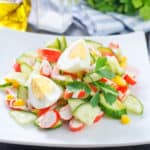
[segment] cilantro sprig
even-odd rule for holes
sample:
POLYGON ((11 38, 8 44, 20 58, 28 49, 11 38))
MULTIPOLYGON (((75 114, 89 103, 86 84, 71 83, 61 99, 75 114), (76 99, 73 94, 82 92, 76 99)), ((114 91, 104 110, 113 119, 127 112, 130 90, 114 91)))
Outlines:
POLYGON ((102 93, 103 93, 106 100, 109 104, 113 104, 116 100, 118 95, 118 92, 111 86, 101 82, 97 81, 97 82, 92 83, 96 85, 95 86, 100 90, 98 91, 102 91, 102 93))
POLYGON ((70 83, 67 85, 67 89, 72 92, 75 92, 81 90, 85 90, 86 92, 86 93, 90 94, 91 92, 91 90, 87 84, 83 82, 77 81, 70 83))
POLYGON ((94 107, 98 105, 100 98, 98 91, 90 100, 90 104, 94 107))
POLYGON ((95 70, 95 74, 96 73, 102 77, 105 77, 109 79, 112 79, 115 75, 110 69, 107 64, 107 58, 105 57, 99 57, 96 62, 95 70))

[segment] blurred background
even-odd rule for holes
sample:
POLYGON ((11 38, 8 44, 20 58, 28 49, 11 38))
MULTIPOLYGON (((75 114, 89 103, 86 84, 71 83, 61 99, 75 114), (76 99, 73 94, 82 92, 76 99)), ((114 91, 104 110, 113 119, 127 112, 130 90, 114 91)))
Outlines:
POLYGON ((56 34, 79 35, 99 35, 120 34, 124 33, 137 31, 141 30, 146 33, 150 33, 150 0, 0 0, 0 27, 5 27, 17 30, 24 31, 35 32, 56 34))

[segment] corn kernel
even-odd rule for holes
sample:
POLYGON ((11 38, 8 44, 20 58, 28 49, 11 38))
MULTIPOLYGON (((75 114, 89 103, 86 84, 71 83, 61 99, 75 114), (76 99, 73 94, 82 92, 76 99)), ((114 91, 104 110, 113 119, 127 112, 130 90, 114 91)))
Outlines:
POLYGON ((127 59, 124 55, 121 59, 120 65, 123 69, 124 68, 127 66, 127 59))
POLYGON ((126 82, 123 78, 119 76, 115 76, 112 80, 114 82, 118 85, 121 86, 126 86, 126 82))
POLYGON ((4 78, 6 79, 4 80, 8 83, 11 83, 14 88, 18 88, 19 84, 15 79, 4 78))
POLYGON ((128 124, 132 121, 131 120, 127 115, 122 115, 121 118, 121 123, 124 124, 128 124))
POLYGON ((15 88, 18 88, 19 87, 19 83, 15 80, 12 82, 12 86, 15 88))
POLYGON ((6 94, 6 99, 9 100, 15 99, 14 98, 14 96, 10 94, 8 94, 7 96, 6 94))
POLYGON ((18 99, 12 104, 15 106, 24 106, 25 104, 24 100, 20 99, 18 99))

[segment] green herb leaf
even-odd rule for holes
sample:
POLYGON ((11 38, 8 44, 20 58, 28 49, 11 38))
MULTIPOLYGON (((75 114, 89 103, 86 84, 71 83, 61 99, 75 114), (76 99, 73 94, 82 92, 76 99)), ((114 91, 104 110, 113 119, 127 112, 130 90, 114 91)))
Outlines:
POLYGON ((94 84, 100 89, 104 92, 107 93, 109 93, 115 96, 118 96, 118 92, 111 86, 101 82, 95 82, 97 83, 92 83, 94 84))
POLYGON ((96 73, 103 77, 105 77, 109 79, 111 79, 116 75, 109 69, 105 68, 103 69, 97 70, 96 73))
POLYGON ((99 57, 96 62, 96 65, 95 70, 98 70, 105 65, 107 61, 106 57, 99 57))
POLYGON ((99 93, 96 93, 90 100, 90 104, 94 107, 98 105, 99 101, 100 98, 99 93))
POLYGON ((86 93, 90 94, 91 92, 91 90, 87 84, 83 82, 76 81, 71 83, 70 82, 67 86, 67 89, 70 91, 75 92, 81 90, 85 90, 86 92, 86 93))
POLYGON ((112 105, 116 100, 117 98, 117 96, 110 93, 105 93, 104 91, 104 96, 107 102, 112 105))

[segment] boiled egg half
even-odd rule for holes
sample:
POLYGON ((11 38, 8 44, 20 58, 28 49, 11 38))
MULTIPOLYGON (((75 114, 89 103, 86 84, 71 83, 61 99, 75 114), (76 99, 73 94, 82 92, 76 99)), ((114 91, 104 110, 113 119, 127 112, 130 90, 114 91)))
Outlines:
POLYGON ((29 93, 29 98, 28 102, 35 108, 40 109, 50 106, 57 102, 57 101, 61 96, 63 92, 61 87, 56 84, 55 82, 48 78, 38 74, 31 74, 31 75, 28 81, 27 82, 28 89, 29 93))
POLYGON ((57 64, 59 69, 65 71, 72 73, 74 73, 82 71, 89 68, 90 66, 90 54, 88 48, 87 48, 85 43, 84 40, 78 40, 67 48, 60 57, 57 64))

